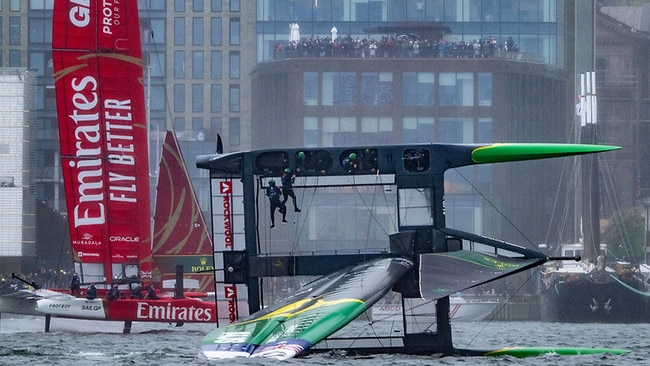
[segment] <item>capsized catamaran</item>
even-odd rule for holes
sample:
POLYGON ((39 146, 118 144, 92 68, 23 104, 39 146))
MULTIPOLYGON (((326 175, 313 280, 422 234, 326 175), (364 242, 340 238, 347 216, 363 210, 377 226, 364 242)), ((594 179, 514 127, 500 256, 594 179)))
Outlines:
MULTIPOLYGON (((117 7, 102 1, 55 1, 53 24, 53 54, 62 164, 75 269, 85 284, 96 284, 102 295, 113 284, 130 287, 133 282, 160 283, 170 275, 170 265, 189 264, 188 260, 206 258, 197 267, 212 268, 210 239, 187 173, 178 144, 172 132, 168 132, 162 155, 156 215, 159 221, 154 228, 155 243, 152 248, 147 132, 144 97, 142 58, 137 2, 126 2, 117 7), (180 255, 186 255, 185 262, 176 262, 180 255)), ((110 301, 101 297, 93 299, 64 295, 48 297, 37 301, 37 312, 47 315, 72 318, 130 321, 176 322, 215 322, 216 304, 182 296, 182 290, 171 293, 157 293, 159 299, 121 298, 110 301)), ((197 274, 192 288, 205 292, 210 281, 197 274)))
POLYGON ((202 349, 207 358, 266 357, 282 359, 303 355, 311 351, 341 349, 372 353, 451 354, 485 355, 486 351, 458 350, 452 344, 449 295, 541 265, 550 259, 542 253, 514 244, 445 227, 445 170, 463 166, 596 153, 619 149, 612 146, 572 144, 485 144, 481 145, 421 144, 403 145, 259 150, 197 157, 197 167, 211 171, 215 260, 217 287, 217 296, 231 301, 231 323, 217 328, 202 340, 202 349), (272 180, 287 170, 296 175, 293 189, 304 191, 302 209, 284 225, 269 228, 271 211, 262 192, 272 180), (354 316, 362 314, 390 290, 401 296, 401 325, 380 329, 379 324, 364 324, 355 328, 354 316), (307 284, 287 299, 269 307, 265 305, 270 292, 280 284, 306 276, 325 276, 316 282, 307 284), (395 223, 391 234, 381 225, 395 223), (384 202, 381 208, 368 203, 377 201, 384 202), (392 270, 397 262, 400 271, 392 270), (244 300, 249 307, 240 306, 244 300))

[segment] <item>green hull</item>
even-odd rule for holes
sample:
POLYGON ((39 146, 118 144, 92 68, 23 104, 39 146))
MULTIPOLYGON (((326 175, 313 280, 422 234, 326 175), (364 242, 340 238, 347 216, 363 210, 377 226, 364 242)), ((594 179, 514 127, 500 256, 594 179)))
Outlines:
POLYGON ((485 353, 485 356, 512 356, 521 358, 538 356, 546 354, 571 355, 601 354, 606 353, 617 355, 625 354, 630 352, 629 350, 621 349, 595 348, 565 347, 509 347, 492 351, 485 353))
POLYGON ((278 359, 286 359, 302 354, 312 346, 340 329, 364 312, 385 294, 402 277, 413 267, 413 263, 405 259, 394 258, 370 261, 322 278, 284 301, 254 314, 250 318, 217 329, 206 335, 202 341, 202 350, 209 359, 219 359, 239 357, 266 357, 278 359))
POLYGON ((477 164, 517 161, 549 158, 578 155, 616 150, 621 148, 616 146, 577 144, 528 143, 513 143, 511 144, 497 144, 489 145, 478 148, 471 152, 472 161, 477 164))

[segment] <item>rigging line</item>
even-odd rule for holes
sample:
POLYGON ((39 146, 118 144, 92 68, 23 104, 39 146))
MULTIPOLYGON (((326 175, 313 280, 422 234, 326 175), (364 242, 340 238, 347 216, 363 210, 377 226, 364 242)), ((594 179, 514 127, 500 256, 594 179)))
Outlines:
POLYGON ((292 252, 295 252, 298 248, 299 244, 299 240, 302 236, 305 230, 307 224, 307 220, 309 216, 311 205, 314 202, 317 190, 318 183, 319 177, 316 177, 316 181, 310 196, 309 204, 305 204, 306 189, 302 189, 300 204, 302 207, 301 212, 305 212, 304 217, 302 217, 302 223, 299 219, 297 222, 298 226, 295 231, 296 235, 293 237, 295 238, 292 247, 292 252))
MULTIPOLYGON (((373 192, 372 197, 372 202, 369 208, 367 201, 366 202, 364 197, 359 190, 358 186, 354 185, 357 195, 360 199, 369 213, 368 222, 366 226, 365 245, 365 249, 368 249, 370 238, 370 225, 372 221, 373 216, 373 211, 375 196, 373 192)), ((352 178, 354 184, 355 179, 354 174, 352 178)), ((385 231, 384 229, 384 233, 386 233, 385 231)))
POLYGON ((620 205, 620 199, 617 194, 617 191, 612 187, 615 187, 614 175, 608 160, 602 159, 598 159, 599 165, 605 187, 607 200, 611 206, 612 214, 616 230, 620 234, 623 244, 623 248, 630 259, 636 262, 639 260, 632 249, 631 239, 627 228, 624 222, 624 219, 620 205))
POLYGON ((483 325, 474 336, 464 347, 469 347, 484 330, 496 319, 496 315, 500 313, 507 305, 511 303, 517 293, 519 293, 524 287, 536 274, 540 272, 540 268, 538 265, 532 272, 531 270, 529 275, 513 293, 510 297, 506 296, 505 301, 499 304, 496 309, 494 309, 483 325))
MULTIPOLYGON (((66 235, 67 237, 69 232, 66 221, 65 223, 64 221, 61 226, 62 226, 63 232, 62 232, 60 245, 59 256, 57 266, 58 264, 58 268, 62 268, 61 262, 62 262, 63 253, 66 242, 66 235)), ((74 270, 74 261, 73 263, 73 272, 74 270)))
POLYGON ((531 245, 534 247, 534 245, 530 239, 507 217, 503 213, 503 212, 496 207, 474 184, 470 182, 468 178, 458 169, 454 169, 472 188, 481 197, 505 220, 517 232, 531 245))
MULTIPOLYGON (((358 186, 354 184, 355 179, 353 174, 352 179, 352 183, 358 196, 364 205, 366 209, 368 209, 370 216, 385 235, 389 235, 388 231, 381 225, 381 223, 373 212, 375 193, 373 193, 373 200, 371 205, 369 206, 364 197, 360 191, 358 186)), ((383 183, 379 174, 377 174, 375 182, 379 182, 379 186, 383 188, 385 186, 383 183)), ((384 197, 386 197, 385 190, 384 191, 384 197)), ((368 230, 370 229, 370 225, 368 225, 368 230)), ((368 240, 369 235, 365 238, 368 240)), ((384 202, 388 202, 387 198, 384 202)))
MULTIPOLYGON (((565 187, 562 183, 563 181, 568 180, 566 187, 571 187, 571 185, 574 181, 574 175, 568 170, 569 159, 563 159, 561 171, 556 191, 550 218, 545 237, 545 242, 549 244, 551 233, 552 224, 554 221, 556 212, 560 201, 566 202, 572 191, 571 189, 567 190, 563 201, 560 196, 562 187, 565 187)), ((562 213, 559 219, 559 228, 558 233, 557 242, 562 243, 562 234, 564 230, 569 212, 567 204, 564 204, 562 213)), ((555 249, 559 251, 559 247, 555 249)))

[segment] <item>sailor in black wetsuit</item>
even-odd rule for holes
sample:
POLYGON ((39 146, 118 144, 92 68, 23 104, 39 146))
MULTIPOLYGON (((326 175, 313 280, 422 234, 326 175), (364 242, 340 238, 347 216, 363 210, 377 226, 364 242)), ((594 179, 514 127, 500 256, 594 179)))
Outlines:
POLYGON ((281 192, 279 188, 275 184, 275 182, 272 178, 269 182, 269 186, 266 191, 266 196, 268 196, 270 201, 271 227, 271 228, 275 228, 275 219, 274 215, 277 208, 279 211, 282 215, 282 222, 285 223, 287 222, 286 217, 286 206, 280 199, 281 192))
POLYGON ((286 208, 286 203, 289 197, 291 197, 293 202, 295 212, 301 212, 297 205, 296 198, 293 188, 293 184, 295 180, 295 173, 293 176, 291 173, 291 169, 285 168, 283 174, 281 177, 283 199, 282 203, 286 208))
POLYGON ((76 273, 75 272, 72 278, 70 286, 71 294, 72 295, 79 294, 79 293, 81 282, 79 275, 76 273))
POLYGON ((110 290, 108 292, 106 298, 110 301, 116 300, 120 298, 120 292, 118 286, 120 286, 116 283, 113 283, 110 290))
POLYGON ((143 291, 144 289, 142 282, 140 282, 136 287, 131 290, 130 297, 132 299, 143 299, 144 297, 143 291))
POLYGON ((86 298, 89 300, 94 300, 97 296, 96 288, 94 284, 91 284, 86 290, 86 298))

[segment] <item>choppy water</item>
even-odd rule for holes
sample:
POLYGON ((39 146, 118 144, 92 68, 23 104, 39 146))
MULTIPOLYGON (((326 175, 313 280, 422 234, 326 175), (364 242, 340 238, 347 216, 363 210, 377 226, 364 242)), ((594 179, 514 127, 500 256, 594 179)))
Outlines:
MULTIPOLYGON (((57 319, 53 318, 50 333, 43 333, 44 322, 43 318, 3 314, 0 326, 0 365, 182 365, 186 364, 199 365, 224 364, 220 362, 206 360, 200 350, 200 340, 213 327, 203 324, 188 324, 182 327, 164 324, 134 323, 131 334, 122 334, 122 323, 57 319)), ((606 355, 561 356, 551 355, 522 359, 509 357, 495 358, 473 357, 449 357, 390 355, 362 356, 347 356, 341 352, 315 355, 283 362, 289 364, 374 366, 427 365, 650 365, 650 326, 646 324, 621 325, 601 324, 568 324, 533 322, 480 322, 476 323, 454 323, 454 343, 457 348, 482 349, 494 349, 506 346, 568 346, 622 348, 633 350, 630 354, 618 356, 606 355)), ((234 361, 229 361, 227 365, 277 365, 277 360, 239 359, 234 361)))

